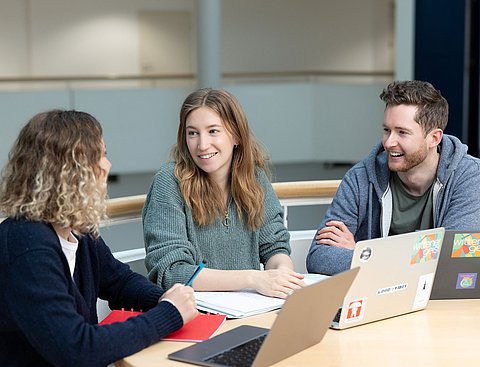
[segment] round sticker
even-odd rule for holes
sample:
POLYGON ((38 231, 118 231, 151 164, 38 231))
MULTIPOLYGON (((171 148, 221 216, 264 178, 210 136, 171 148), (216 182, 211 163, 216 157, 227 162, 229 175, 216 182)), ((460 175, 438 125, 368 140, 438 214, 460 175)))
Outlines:
POLYGON ((360 260, 361 262, 365 262, 369 260, 371 256, 372 253, 372 249, 370 247, 366 247, 362 249, 360 256, 360 260))

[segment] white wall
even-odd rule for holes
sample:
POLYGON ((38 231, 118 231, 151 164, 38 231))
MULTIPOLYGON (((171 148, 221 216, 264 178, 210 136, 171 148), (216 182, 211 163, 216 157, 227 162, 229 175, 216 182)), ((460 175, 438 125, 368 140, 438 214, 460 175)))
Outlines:
POLYGON ((392 1, 386 0, 260 0, 227 0, 222 2, 223 6, 222 21, 222 52, 224 72, 247 71, 292 70, 352 70, 359 71, 392 70, 393 66, 392 54, 393 48, 392 1))
POLYGON ((102 123, 109 157, 113 165, 111 170, 113 174, 128 173, 154 172, 159 168, 160 164, 168 160, 171 147, 175 143, 178 124, 178 112, 182 102, 189 90, 183 88, 162 88, 158 89, 148 88, 146 89, 124 90, 95 90, 77 91, 75 99, 75 108, 80 110, 89 111, 102 123))
POLYGON ((29 27, 29 23, 27 19, 27 4, 26 0, 0 0, 0 76, 11 76, 28 75, 30 71, 29 69, 30 59, 29 40, 30 34, 29 27))
MULTIPOLYGON (((393 0, 222 0, 222 69, 229 72, 283 70, 350 70, 361 71, 392 70, 393 0)), ((148 11, 178 11, 191 13, 193 23, 196 1, 190 0, 0 0, 0 76, 89 75, 140 74, 138 14, 148 11)), ((366 154, 376 139, 382 111, 378 96, 384 85, 365 82, 360 85, 346 83, 326 84, 314 79, 302 82, 261 84, 257 81, 247 84, 225 86, 237 96, 247 112, 252 128, 271 154, 274 163, 329 161, 357 161, 366 154)), ((186 87, 125 89, 127 88, 104 88, 92 90, 67 89, 58 91, 0 93, 0 112, 3 120, 0 124, 0 165, 6 162, 7 154, 20 127, 36 112, 51 108, 75 108, 91 112, 103 123, 110 156, 114 165, 111 173, 134 173, 154 171, 160 163, 168 159, 168 152, 175 140, 179 106, 190 89, 186 87)), ((175 63, 175 57, 171 61, 180 73, 187 67, 194 67, 195 63, 175 63)), ((166 48, 165 57, 176 53, 166 48)))
POLYGON ((311 83, 257 84, 252 85, 232 86, 228 88, 238 99, 244 108, 253 131, 258 138, 267 148, 274 163, 286 163, 323 161, 336 162, 357 162, 369 152, 373 144, 380 136, 383 113, 383 105, 378 97, 384 86, 380 84, 364 85, 311 83))
MULTIPOLYGON (((222 0, 222 70, 229 72, 284 70, 354 70, 365 71, 393 69, 393 27, 392 0, 232 0, 222 0)), ((192 13, 193 24, 196 1, 192 0, 0 0, 0 76, 89 75, 136 74, 141 72, 139 62, 139 34, 138 13, 148 11, 186 11, 192 13)), ((173 59, 171 65, 177 65, 177 72, 190 72, 195 70, 184 70, 184 63, 175 63, 173 59)), ((176 52, 171 47, 165 46, 165 59, 176 52)), ((195 38, 192 34, 191 47, 195 49, 195 38)), ((193 68, 196 63, 191 62, 188 67, 193 68)))
POLYGON ((2 57, 0 61, 0 76, 93 75, 137 74, 139 70, 139 60, 138 56, 139 44, 137 14, 139 10, 173 10, 193 10, 193 0, 81 0, 0 0, 0 49, 2 57))
MULTIPOLYGON (((383 106, 378 97, 384 85, 333 85, 307 82, 301 83, 252 84, 227 87, 241 102, 254 133, 267 149, 274 164, 325 161, 356 162, 366 155, 375 141, 380 137, 383 106)), ((72 108, 90 112, 102 123, 109 156, 113 164, 111 172, 117 174, 151 172, 156 171, 160 164, 168 160, 171 146, 175 143, 180 105, 189 91, 187 88, 140 88, 132 89, 57 91, 33 92, 28 93, 10 92, 0 93, 0 109, 4 123, 0 124, 0 134, 2 141, 0 148, 0 166, 5 165, 8 152, 21 126, 36 112, 52 108, 72 108)))
POLYGON ((7 156, 22 126, 35 114, 46 109, 59 108, 68 108, 70 105, 69 93, 65 91, 52 91, 44 92, 33 91, 31 92, 0 92, 0 170, 7 162, 7 156))

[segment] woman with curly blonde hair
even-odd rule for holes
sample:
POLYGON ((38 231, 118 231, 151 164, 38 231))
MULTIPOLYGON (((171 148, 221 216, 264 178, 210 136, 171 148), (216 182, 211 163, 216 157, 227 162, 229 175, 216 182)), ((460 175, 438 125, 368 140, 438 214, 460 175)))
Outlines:
POLYGON ((98 237, 98 222, 106 216, 106 181, 104 176, 110 163, 102 155, 102 131, 100 125, 86 114, 75 112, 50 111, 36 115, 22 131, 10 153, 10 159, 4 171, 1 191, 0 208, 5 215, 11 217, 22 217, 31 221, 44 221, 63 227, 70 227, 80 232, 89 232, 98 237), (103 170, 98 162, 104 165, 103 170))
POLYGON ((303 276, 293 271, 293 264, 290 258, 289 234, 283 223, 283 211, 268 178, 267 155, 251 132, 245 114, 235 97, 224 90, 207 88, 195 91, 188 96, 181 107, 176 146, 172 150, 173 162, 163 165, 155 177, 146 200, 143 213, 146 263, 150 279, 165 287, 177 282, 184 282, 200 262, 206 263, 206 268, 193 280, 193 286, 196 290, 213 291, 253 288, 264 295, 285 298, 295 289, 303 286, 303 276), (260 271, 262 263, 266 271, 260 271))
POLYGON ((106 213, 106 181, 111 165, 107 158, 100 125, 94 117, 84 112, 53 110, 35 115, 21 131, 9 155, 9 161, 3 172, 0 188, 0 212, 7 217, 0 225, 0 332, 0 365, 71 366, 104 366, 144 348, 179 328, 186 322, 194 318, 197 313, 192 288, 178 285, 165 292, 142 276, 131 271, 128 266, 115 259, 99 234, 99 223, 106 213), (143 314, 121 323, 99 327, 96 309, 97 296, 108 301, 111 309, 127 308, 147 311, 143 314))

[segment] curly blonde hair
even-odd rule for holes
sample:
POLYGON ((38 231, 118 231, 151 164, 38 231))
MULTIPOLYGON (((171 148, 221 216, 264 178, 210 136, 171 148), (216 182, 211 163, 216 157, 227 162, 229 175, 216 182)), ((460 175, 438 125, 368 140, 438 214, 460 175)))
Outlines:
POLYGON ((45 222, 74 230, 78 234, 91 234, 96 238, 99 234, 98 227, 101 220, 106 217, 106 202, 107 192, 104 174, 99 165, 104 149, 102 137, 102 129, 98 121, 88 113, 76 111, 52 110, 35 115, 22 129, 9 155, 9 160, 2 173, 2 179, 0 187, 0 211, 9 217, 45 222))
POLYGON ((186 120, 191 112, 201 107, 208 107, 220 117, 225 127, 238 143, 233 152, 230 177, 230 185, 231 195, 236 205, 239 218, 246 217, 247 226, 252 230, 258 229, 264 221, 264 192, 256 177, 256 168, 263 169, 269 176, 268 157, 261 145, 253 135, 249 127, 247 119, 241 106, 235 97, 224 90, 219 89, 203 88, 192 93, 185 99, 180 112, 180 121, 177 136, 177 143, 172 150, 172 156, 176 163, 175 174, 180 183, 180 190, 188 206, 191 207, 194 220, 201 225, 211 224, 215 219, 222 216, 225 210, 224 205, 218 198, 222 197, 219 187, 207 174, 196 165, 190 154, 186 141, 186 120))

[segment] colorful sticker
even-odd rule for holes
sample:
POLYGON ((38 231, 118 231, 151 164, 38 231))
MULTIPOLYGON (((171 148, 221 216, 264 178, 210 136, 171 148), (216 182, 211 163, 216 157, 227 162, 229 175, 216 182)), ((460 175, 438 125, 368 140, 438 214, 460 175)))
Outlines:
POLYGON ((467 233, 461 234, 455 234, 454 237, 451 258, 475 257, 480 257, 480 233, 467 233))
POLYGON ((415 264, 424 263, 431 260, 437 259, 440 251, 442 236, 440 232, 435 234, 424 235, 418 236, 415 240, 412 251, 412 257, 410 263, 415 264))
POLYGON ((353 300, 348 303, 347 313, 346 315, 345 322, 348 322, 359 321, 363 319, 364 313, 366 308, 366 304, 367 298, 360 298, 362 299, 357 299, 353 300))
POLYGON ((434 273, 429 273, 419 277, 419 281, 417 287, 416 294, 412 308, 412 309, 416 309, 425 308, 428 302, 433 284, 434 277, 434 273))
POLYGON ((396 285, 382 288, 381 288, 377 290, 377 295, 383 295, 395 292, 402 291, 406 290, 408 287, 408 283, 404 283, 396 285))
POLYGON ((361 262, 367 262, 370 258, 372 254, 372 249, 369 247, 364 247, 362 250, 359 258, 361 262))
POLYGON ((477 274, 478 273, 459 273, 457 278, 456 289, 474 289, 476 284, 477 274))

